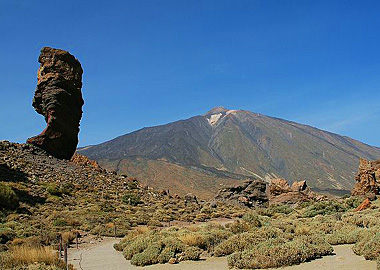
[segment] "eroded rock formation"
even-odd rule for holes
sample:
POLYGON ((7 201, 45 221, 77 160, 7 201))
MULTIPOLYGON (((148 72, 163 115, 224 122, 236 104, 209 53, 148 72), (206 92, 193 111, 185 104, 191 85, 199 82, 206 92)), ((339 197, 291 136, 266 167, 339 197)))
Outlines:
POLYGON ((308 201, 318 201, 326 199, 326 197, 312 192, 305 181, 294 182, 291 187, 285 179, 273 179, 270 184, 268 189, 269 205, 276 204, 293 204, 300 203, 308 201))
POLYGON ((369 161, 365 159, 360 159, 359 164, 359 170, 357 175, 355 178, 357 182, 351 193, 355 196, 356 195, 364 195, 373 194, 378 195, 380 191, 380 160, 373 161, 369 161))
POLYGON ((47 126, 40 134, 27 140, 27 142, 43 149, 55 157, 62 159, 70 159, 73 155, 76 149, 78 142, 79 125, 82 115, 82 107, 84 103, 81 92, 83 71, 80 62, 72 55, 68 52, 63 50, 48 47, 44 47, 41 51, 39 58, 40 67, 38 71, 38 82, 33 101, 33 106, 38 113, 44 115, 47 126))
POLYGON ((266 192, 267 184, 262 180, 246 180, 241 184, 234 186, 221 189, 219 191, 215 198, 216 201, 226 201, 238 203, 242 205, 250 207, 262 205, 266 203, 268 199, 266 192))

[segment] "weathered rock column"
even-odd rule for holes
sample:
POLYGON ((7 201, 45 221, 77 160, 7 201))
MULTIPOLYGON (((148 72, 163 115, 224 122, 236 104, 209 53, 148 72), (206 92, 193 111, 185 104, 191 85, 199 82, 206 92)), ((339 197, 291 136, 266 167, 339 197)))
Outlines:
POLYGON ((39 58, 40 67, 38 71, 38 82, 33 101, 33 106, 38 113, 44 115, 47 126, 40 134, 27 140, 27 142, 43 149, 55 157, 63 159, 70 159, 73 155, 76 149, 78 142, 79 125, 82 115, 82 107, 84 103, 81 92, 83 71, 80 62, 72 55, 68 52, 63 50, 48 47, 44 47, 41 51, 39 58))
POLYGON ((355 178, 357 182, 351 192, 352 195, 364 195, 373 194, 378 195, 380 192, 380 160, 373 161, 369 161, 365 159, 360 158, 359 165, 359 170, 357 175, 355 178))

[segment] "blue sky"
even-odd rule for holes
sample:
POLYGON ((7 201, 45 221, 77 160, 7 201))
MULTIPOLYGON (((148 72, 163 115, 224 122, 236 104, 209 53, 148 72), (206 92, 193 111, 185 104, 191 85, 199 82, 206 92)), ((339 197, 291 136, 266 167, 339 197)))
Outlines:
POLYGON ((380 1, 293 1, 247 0, 183 1, 179 0, 91 1, 0 0, 0 71, 1 77, 0 94, 0 139, 23 142, 29 137, 37 134, 46 126, 43 117, 35 112, 31 104, 36 84, 39 51, 44 45, 68 50, 80 60, 84 69, 83 92, 85 103, 80 135, 80 146, 99 143, 146 126, 158 125, 204 113, 213 107, 221 105, 231 109, 243 109, 299 122, 351 137, 372 145, 380 146, 380 108, 378 104, 380 96, 380 1))

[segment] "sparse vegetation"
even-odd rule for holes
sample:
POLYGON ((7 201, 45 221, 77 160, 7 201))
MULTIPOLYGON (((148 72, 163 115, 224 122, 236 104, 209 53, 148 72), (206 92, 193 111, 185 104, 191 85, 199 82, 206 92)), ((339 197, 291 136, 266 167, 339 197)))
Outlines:
POLYGON ((12 189, 12 188, 5 184, 0 182, 0 209, 16 209, 19 205, 19 200, 16 194, 15 193, 12 189))
POLYGON ((2 269, 29 269, 24 267, 30 265, 35 265, 36 269, 66 269, 62 260, 59 260, 57 252, 53 251, 50 247, 33 247, 27 246, 21 245, 23 246, 15 246, 11 248, 8 252, 1 255, 0 260, 2 269))
MULTIPOLYGON (((356 212, 352 211, 361 199, 353 198, 346 198, 333 201, 310 203, 293 207, 287 205, 273 206, 266 208, 258 208, 245 214, 238 220, 225 226, 216 225, 190 226, 183 228, 174 227, 144 231, 134 231, 128 234, 115 248, 123 252, 124 256, 136 265, 144 265, 164 262, 174 257, 175 261, 199 259, 198 254, 206 253, 216 256, 228 256, 228 263, 230 267, 241 268, 266 268, 279 267, 297 264, 323 256, 332 254, 333 250, 332 245, 345 244, 355 244, 354 252, 368 259, 375 260, 379 257, 380 251, 378 232, 380 224, 380 214, 377 209, 372 209, 365 212, 356 212), (182 243, 177 252, 169 251, 160 243, 166 238, 175 239, 176 243, 182 243), (184 250, 194 248, 195 256, 184 256, 184 250)), ((209 211, 203 210, 203 214, 209 211)))

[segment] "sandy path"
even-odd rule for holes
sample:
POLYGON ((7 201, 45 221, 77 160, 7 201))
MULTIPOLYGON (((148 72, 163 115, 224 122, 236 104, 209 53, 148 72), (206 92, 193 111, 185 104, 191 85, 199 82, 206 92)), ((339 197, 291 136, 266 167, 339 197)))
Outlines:
MULTIPOLYGON (((132 266, 129 261, 125 260, 121 252, 118 252, 113 249, 113 244, 118 242, 118 239, 106 238, 100 243, 89 244, 83 249, 78 250, 74 249, 69 249, 69 261, 76 269, 83 270, 138 270, 167 270, 228 270, 227 262, 227 258, 211 258, 201 261, 185 261, 175 265, 165 264, 160 264, 143 267, 132 266)), ((371 261, 367 261, 362 257, 356 255, 352 252, 351 245, 334 246, 335 255, 329 256, 299 265, 281 268, 283 270, 337 270, 376 270, 376 262, 371 261)))

